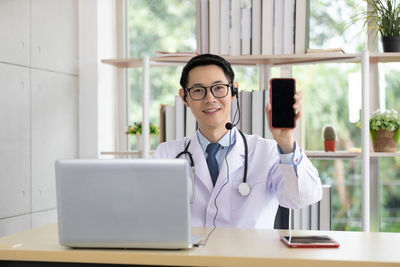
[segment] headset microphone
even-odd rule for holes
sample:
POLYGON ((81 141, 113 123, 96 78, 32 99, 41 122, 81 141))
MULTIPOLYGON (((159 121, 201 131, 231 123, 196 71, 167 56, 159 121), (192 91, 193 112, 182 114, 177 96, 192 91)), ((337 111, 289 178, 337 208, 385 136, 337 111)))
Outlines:
POLYGON ((228 131, 229 130, 233 129, 233 124, 229 122, 225 124, 225 127, 228 131))

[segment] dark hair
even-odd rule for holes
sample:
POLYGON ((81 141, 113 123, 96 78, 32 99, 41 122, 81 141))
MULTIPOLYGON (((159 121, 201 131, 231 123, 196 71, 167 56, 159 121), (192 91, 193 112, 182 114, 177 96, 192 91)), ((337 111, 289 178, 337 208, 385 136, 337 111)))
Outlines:
POLYGON ((182 71, 180 82, 181 87, 186 91, 188 80, 188 75, 191 69, 192 69, 199 66, 216 65, 220 67, 224 72, 225 76, 229 79, 230 84, 234 81, 234 73, 232 69, 231 64, 222 57, 217 55, 211 54, 204 54, 193 57, 187 64, 186 64, 182 71))

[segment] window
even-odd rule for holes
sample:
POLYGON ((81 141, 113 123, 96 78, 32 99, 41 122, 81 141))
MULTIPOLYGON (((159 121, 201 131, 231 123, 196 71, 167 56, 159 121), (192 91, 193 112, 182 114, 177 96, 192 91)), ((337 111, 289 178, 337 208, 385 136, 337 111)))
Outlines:
MULTIPOLYGON (((195 1, 173 0, 166 1, 152 0, 129 0, 128 5, 129 37, 129 46, 130 48, 129 57, 135 58, 147 55, 151 57, 156 55, 155 51, 166 51, 170 52, 181 51, 195 51, 196 47, 196 41, 195 30, 196 18, 195 1)), ((175 96, 178 95, 181 67, 161 67, 157 68, 152 68, 150 74, 150 121, 159 125, 159 116, 160 104, 173 104, 175 100, 175 96)), ((129 69, 129 88, 130 92, 129 111, 129 122, 141 121, 142 117, 142 97, 141 93, 142 83, 142 69, 129 69)), ((136 138, 130 139, 130 150, 136 149, 136 138)), ((155 148, 158 144, 158 138, 152 138, 151 150, 155 148)))
MULTIPOLYGON (((305 129, 305 150, 324 150, 322 132, 324 125, 330 124, 335 127, 337 134, 337 150, 351 151, 361 147, 361 131, 355 124, 349 121, 349 99, 348 95, 349 75, 355 73, 360 73, 360 64, 340 63, 332 63, 301 66, 294 66, 293 75, 297 80, 297 87, 303 91, 303 114, 305 118, 302 125, 305 129)), ((332 230, 361 230, 361 160, 322 160, 314 159, 313 164, 318 170, 323 183, 332 185, 332 230)), ((318 49, 341 48, 348 53, 361 52, 364 48, 363 41, 365 37, 362 33, 362 25, 354 24, 345 30, 355 6, 355 1, 343 0, 339 1, 317 0, 310 0, 310 6, 309 47, 318 49)))
MULTIPOLYGON (((380 197, 381 227, 381 231, 394 232, 400 232, 400 159, 397 157, 386 157, 380 159, 380 197)), ((400 112, 400 104, 398 100, 400 97, 400 63, 392 63, 388 64, 379 64, 380 76, 380 82, 379 86, 383 88, 386 95, 384 104, 386 108, 394 109, 400 112)))
MULTIPOLYGON (((297 81, 297 89, 303 91, 303 123, 306 150, 323 150, 322 129, 325 124, 331 124, 336 127, 338 139, 338 150, 358 150, 361 146, 361 131, 349 117, 355 115, 349 108, 349 81, 354 80, 352 76, 360 73, 361 64, 343 63, 322 64, 293 66, 293 76, 297 81)), ((130 52, 129 57, 136 58, 144 55, 155 56, 155 51, 196 51, 196 2, 179 0, 160 1, 156 0, 129 0, 128 11, 130 52)), ((341 0, 337 1, 321 0, 310 0, 309 47, 323 49, 341 47, 347 54, 364 51, 366 37, 362 28, 362 23, 350 23, 350 18, 356 8, 367 8, 363 6, 357 6, 358 0, 341 0)), ((361 230, 361 160, 320 160, 314 159, 313 163, 319 171, 323 183, 332 184, 333 230, 361 230)), ((380 159, 381 198, 381 231, 400 231, 400 159, 387 157, 380 159)), ((174 104, 175 96, 178 95, 181 67, 151 68, 150 101, 150 120, 158 125, 160 104, 174 104)), ((382 102, 389 108, 394 108, 400 111, 400 105, 397 100, 400 96, 399 63, 394 64, 382 64, 378 67, 383 75, 381 80, 386 92, 386 100, 382 102)), ((129 87, 130 95, 129 122, 140 121, 142 117, 141 104, 141 91, 142 85, 141 68, 129 70, 129 87)), ((240 90, 257 90, 259 77, 258 68, 233 66, 240 90)), ((130 144, 130 150, 136 149, 136 141, 133 137, 130 144)), ((151 149, 155 149, 159 141, 153 137, 151 149)), ((272 68, 273 77, 279 77, 277 68, 272 68)))

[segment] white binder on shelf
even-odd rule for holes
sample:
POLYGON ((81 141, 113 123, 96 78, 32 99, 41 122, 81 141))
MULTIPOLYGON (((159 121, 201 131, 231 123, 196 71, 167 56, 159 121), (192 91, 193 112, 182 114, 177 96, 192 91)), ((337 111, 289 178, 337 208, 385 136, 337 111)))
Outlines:
POLYGON ((263 130, 264 122, 264 113, 265 115, 264 106, 264 96, 263 98, 264 92, 262 91, 254 91, 253 90, 251 100, 252 98, 252 134, 259 135, 257 136, 263 137, 263 136, 264 128, 263 130))
POLYGON ((283 13, 283 54, 294 54, 294 48, 295 20, 295 0, 283 0, 284 4, 283 13))
POLYGON ((208 8, 209 8, 208 4, 208 0, 200 0, 201 11, 200 12, 201 19, 200 17, 201 25, 201 52, 202 54, 210 52, 209 51, 209 15, 208 17, 209 12, 208 8))
POLYGON ((210 49, 210 53, 219 55, 220 53, 220 25, 221 21, 220 16, 220 0, 211 0, 209 3, 209 20, 210 24, 209 27, 210 49))
POLYGON ((296 0, 296 5, 295 10, 296 8, 295 25, 295 53, 298 54, 303 54, 305 53, 307 48, 308 48, 308 25, 308 18, 308 10, 309 0, 296 0))
POLYGON ((231 0, 231 19, 230 26, 231 24, 230 31, 230 55, 236 55, 234 56, 240 55, 241 51, 241 39, 240 41, 241 33, 241 1, 239 0, 231 0))
POLYGON ((274 55, 279 55, 283 54, 283 30, 284 30, 283 26, 284 22, 283 18, 284 12, 284 0, 275 0, 274 3, 274 21, 273 25, 274 29, 274 40, 273 47, 274 55))
POLYGON ((251 51, 251 9, 249 8, 242 8, 241 11, 241 54, 244 55, 250 55, 251 51))
POLYGON ((260 55, 261 53, 261 24, 262 26, 261 15, 262 9, 261 0, 253 0, 252 3, 252 7, 251 11, 252 15, 251 28, 252 28, 251 41, 252 46, 251 53, 253 55, 260 55))
POLYGON ((272 55, 273 53, 274 35, 274 0, 263 0, 262 3, 262 21, 261 32, 262 30, 261 39, 261 53, 264 55, 272 55))
POLYGON ((241 129, 244 133, 249 134, 253 133, 252 132, 252 106, 251 108, 252 102, 252 92, 246 91, 241 91, 240 94, 241 104, 240 108, 241 112, 241 129))
POLYGON ((185 136, 190 137, 194 136, 195 133, 197 129, 196 119, 193 114, 190 108, 188 107, 186 107, 186 119, 185 132, 185 136))
POLYGON ((229 55, 230 51, 230 0, 221 0, 220 5, 220 54, 223 55, 229 55))
POLYGON ((176 135, 175 116, 175 106, 173 105, 166 105, 165 108, 165 127, 166 141, 171 141, 176 139, 176 135))
POLYGON ((331 230, 332 211, 331 196, 331 185, 322 185, 323 195, 322 199, 319 203, 319 230, 331 230))
MULTIPOLYGON (((263 114, 265 114, 264 119, 264 138, 269 139, 273 139, 272 133, 271 133, 269 125, 268 118, 266 113, 263 114)), ((264 107, 270 102, 269 94, 269 90, 265 90, 263 91, 264 107)))
POLYGON ((185 106, 180 96, 176 96, 175 99, 175 127, 176 139, 180 139, 184 137, 185 131, 185 106))
POLYGON ((236 128, 241 129, 240 121, 240 113, 239 115, 240 110, 238 110, 238 102, 236 98, 235 99, 231 105, 231 122, 232 124, 236 124, 237 122, 236 128))

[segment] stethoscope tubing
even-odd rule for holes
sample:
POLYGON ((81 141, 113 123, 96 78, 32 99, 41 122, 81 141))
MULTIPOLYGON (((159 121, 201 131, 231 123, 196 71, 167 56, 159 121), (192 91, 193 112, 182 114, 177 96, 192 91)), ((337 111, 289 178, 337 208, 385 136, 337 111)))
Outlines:
MULTIPOLYGON (((243 181, 239 186, 238 190, 241 195, 243 196, 247 196, 250 194, 251 188, 247 183, 248 158, 248 145, 245 136, 242 131, 238 129, 239 132, 243 140, 245 149, 245 157, 244 172, 243 181)), ((188 150, 189 146, 190 146, 191 140, 189 140, 189 142, 185 145, 185 149, 181 152, 177 154, 176 158, 178 158, 186 154, 189 156, 189 163, 192 169, 192 176, 193 174, 192 181, 193 195, 195 194, 195 185, 194 181, 195 177, 195 172, 193 156, 188 150)), ((193 197, 191 202, 193 202, 195 198, 193 197)))

